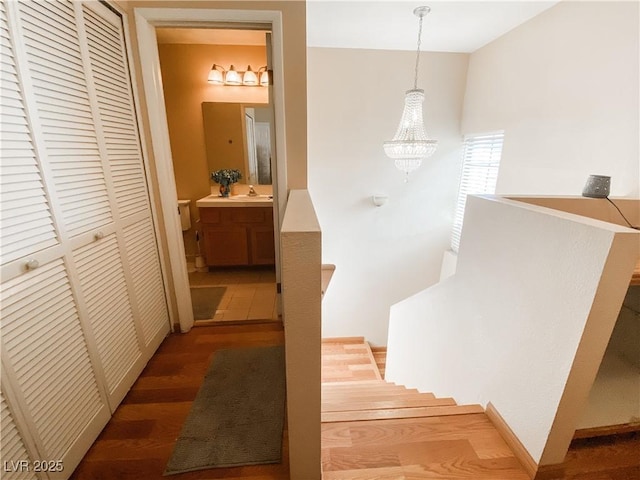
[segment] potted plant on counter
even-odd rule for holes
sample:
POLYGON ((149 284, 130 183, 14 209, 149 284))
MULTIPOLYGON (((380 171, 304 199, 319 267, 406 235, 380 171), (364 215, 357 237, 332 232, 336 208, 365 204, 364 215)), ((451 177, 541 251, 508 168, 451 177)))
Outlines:
POLYGON ((234 183, 238 182, 242 177, 241 172, 236 169, 221 169, 211 173, 211 179, 220 185, 220 197, 229 197, 230 191, 230 186, 234 183))

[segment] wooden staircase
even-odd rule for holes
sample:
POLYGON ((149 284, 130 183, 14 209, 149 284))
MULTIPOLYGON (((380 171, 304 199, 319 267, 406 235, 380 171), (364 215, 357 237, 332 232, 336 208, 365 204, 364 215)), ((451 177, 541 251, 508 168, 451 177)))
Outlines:
POLYGON ((480 405, 457 405, 452 398, 437 398, 431 393, 424 393, 385 381, 380 373, 384 371, 386 349, 371 348, 362 337, 324 339, 322 346, 322 480, 411 480, 426 479, 493 480, 527 480, 531 478, 505 442, 480 405))
POLYGON ((322 399, 322 422, 326 423, 377 420, 434 417, 483 413, 484 409, 479 405, 459 405, 451 398, 437 398, 431 393, 424 393, 385 381, 382 377, 378 364, 383 366, 386 359, 386 349, 378 348, 373 351, 369 344, 361 337, 324 339, 322 344, 323 370, 322 399))
POLYGON ((386 365, 387 347, 379 347, 370 346, 376 365, 383 379, 385 375, 386 365))
POLYGON ((480 405, 470 405, 460 406, 451 398, 436 398, 432 393, 420 393, 414 389, 409 389, 379 379, 370 383, 341 385, 333 384, 322 385, 322 423, 374 420, 429 417, 468 414, 485 412, 480 405))

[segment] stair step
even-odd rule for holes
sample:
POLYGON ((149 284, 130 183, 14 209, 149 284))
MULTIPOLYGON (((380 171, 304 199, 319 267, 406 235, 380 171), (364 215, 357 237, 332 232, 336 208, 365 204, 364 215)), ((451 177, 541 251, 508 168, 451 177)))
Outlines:
POLYGON ((435 398, 433 394, 429 393, 423 394, 415 390, 401 391, 403 390, 394 391, 370 392, 366 391, 358 392, 322 392, 322 400, 327 402, 348 401, 373 401, 381 399, 402 397, 409 398, 427 396, 431 398, 435 398))
POLYGON ((406 397, 390 398, 382 400, 368 401, 327 402, 322 401, 322 412, 360 411, 375 410, 384 410, 423 407, 448 406, 455 406, 456 402, 450 398, 433 398, 426 395, 415 397, 406 397))
POLYGON ((375 357, 380 358, 385 358, 387 354, 387 348, 385 347, 380 347, 370 346, 371 350, 375 357))
POLYGON ((429 393, 421 393, 414 389, 407 389, 400 386, 390 385, 384 388, 378 386, 372 385, 367 388, 340 389, 328 388, 322 387, 322 392, 323 398, 329 398, 346 399, 360 397, 373 397, 388 396, 392 397, 403 396, 416 396, 427 395, 433 398, 433 394, 429 393))
POLYGON ((453 406, 440 406, 426 407, 385 409, 352 411, 324 412, 320 415, 322 423, 361 421, 426 417, 460 415, 480 413, 484 413, 484 409, 479 405, 457 405, 453 406))
POLYGON ((342 365, 355 366, 366 365, 368 369, 374 367, 370 362, 371 360, 368 353, 363 351, 362 353, 359 352, 355 354, 351 353, 343 354, 334 354, 329 358, 324 358, 322 361, 322 366, 333 366, 342 365))
POLYGON ((323 389, 328 386, 339 385, 348 385, 352 386, 367 385, 374 385, 379 384, 385 380, 371 379, 347 380, 333 380, 327 381, 324 377, 321 385, 323 389))
POLYGON ((326 337, 322 339, 322 344, 364 344, 365 342, 364 337, 326 337))
POLYGON ((370 348, 369 344, 365 342, 363 337, 345 337, 343 338, 327 338, 323 339, 322 348, 322 376, 323 382, 334 381, 382 380, 381 376, 370 348))
MULTIPOLYGON (((336 388, 343 387, 350 385, 350 381, 338 381, 330 382, 324 381, 323 384, 325 386, 335 386, 336 388)), ((378 385, 397 385, 397 384, 383 380, 379 379, 371 379, 366 381, 367 384, 373 385, 377 384, 378 385)), ((359 381, 356 383, 364 385, 365 381, 359 381)))
POLYGON ((387 351, 386 347, 373 347, 361 337, 344 337, 342 338, 325 338, 322 342, 322 410, 321 417, 323 423, 412 418, 445 416, 484 413, 484 409, 479 405, 466 405, 458 406, 452 398, 437 398, 431 393, 423 393, 383 380, 386 363, 387 351))
POLYGON ((369 391, 375 391, 379 392, 390 391, 408 391, 405 387, 391 383, 388 383, 381 380, 377 380, 373 381, 353 383, 343 382, 324 383, 322 386, 322 390, 328 392, 346 392, 369 391))
POLYGON ((386 362, 386 353, 372 352, 373 355, 377 365, 385 367, 384 366, 386 362))
POLYGON ((372 353, 377 365, 380 367, 381 365, 383 368, 386 362, 386 352, 380 352, 372 351, 372 353))
POLYGON ((382 378, 384 379, 386 368, 387 347, 377 346, 379 347, 370 346, 371 351, 373 355, 374 360, 382 378))

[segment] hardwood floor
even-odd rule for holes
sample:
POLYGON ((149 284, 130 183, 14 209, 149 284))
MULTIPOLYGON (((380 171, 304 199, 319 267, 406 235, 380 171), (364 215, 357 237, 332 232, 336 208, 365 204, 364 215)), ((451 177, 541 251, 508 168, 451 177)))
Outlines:
MULTIPOLYGON (((144 480, 172 478, 180 480, 228 479, 241 480, 289 480, 287 435, 284 431, 283 464, 214 469, 166 477, 161 476, 214 352, 224 348, 276 345, 284 342, 282 324, 272 323, 250 325, 199 327, 186 334, 173 334, 167 338, 72 476, 73 480, 144 480)), ((323 480, 414 480, 425 479, 524 480, 529 478, 483 412, 425 417, 326 422, 322 426, 322 452, 323 480)), ((564 474, 552 478, 571 480, 640 480, 640 434, 631 433, 615 438, 583 439, 574 441, 563 465, 564 474)), ((335 406, 341 404, 347 409, 354 407, 353 399, 368 398, 374 402, 380 401, 371 385, 381 381, 371 351, 353 340, 341 346, 323 344, 323 404, 335 406), (344 394, 346 389, 357 393, 344 394)), ((388 402, 398 395, 416 398, 417 392, 392 385, 385 393, 388 402)), ((408 407, 413 408, 452 408, 448 407, 408 407)))
POLYGON ((587 439, 577 439, 573 441, 563 464, 564 474, 563 479, 572 480, 640 480, 640 432, 631 432, 631 433, 587 439))
POLYGON ((113 417, 75 471, 71 478, 77 480, 145 480, 173 478, 177 480, 227 479, 248 480, 284 480, 289 478, 287 436, 284 432, 283 464, 214 469, 164 477, 163 473, 183 424, 214 354, 219 349, 241 347, 278 345, 284 342, 282 323, 271 322, 263 324, 229 326, 197 327, 187 334, 172 334, 166 339, 116 411, 113 417))

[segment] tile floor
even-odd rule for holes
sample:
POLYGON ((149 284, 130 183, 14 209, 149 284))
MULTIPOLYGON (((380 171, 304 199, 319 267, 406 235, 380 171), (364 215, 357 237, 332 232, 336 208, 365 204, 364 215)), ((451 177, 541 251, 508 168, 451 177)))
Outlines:
POLYGON ((226 268, 208 272, 189 272, 189 282, 191 287, 216 286, 225 286, 226 290, 219 304, 214 317, 210 320, 197 320, 196 325, 210 324, 222 322, 230 322, 237 323, 261 320, 278 320, 275 274, 273 267, 254 267, 250 268, 226 268))

